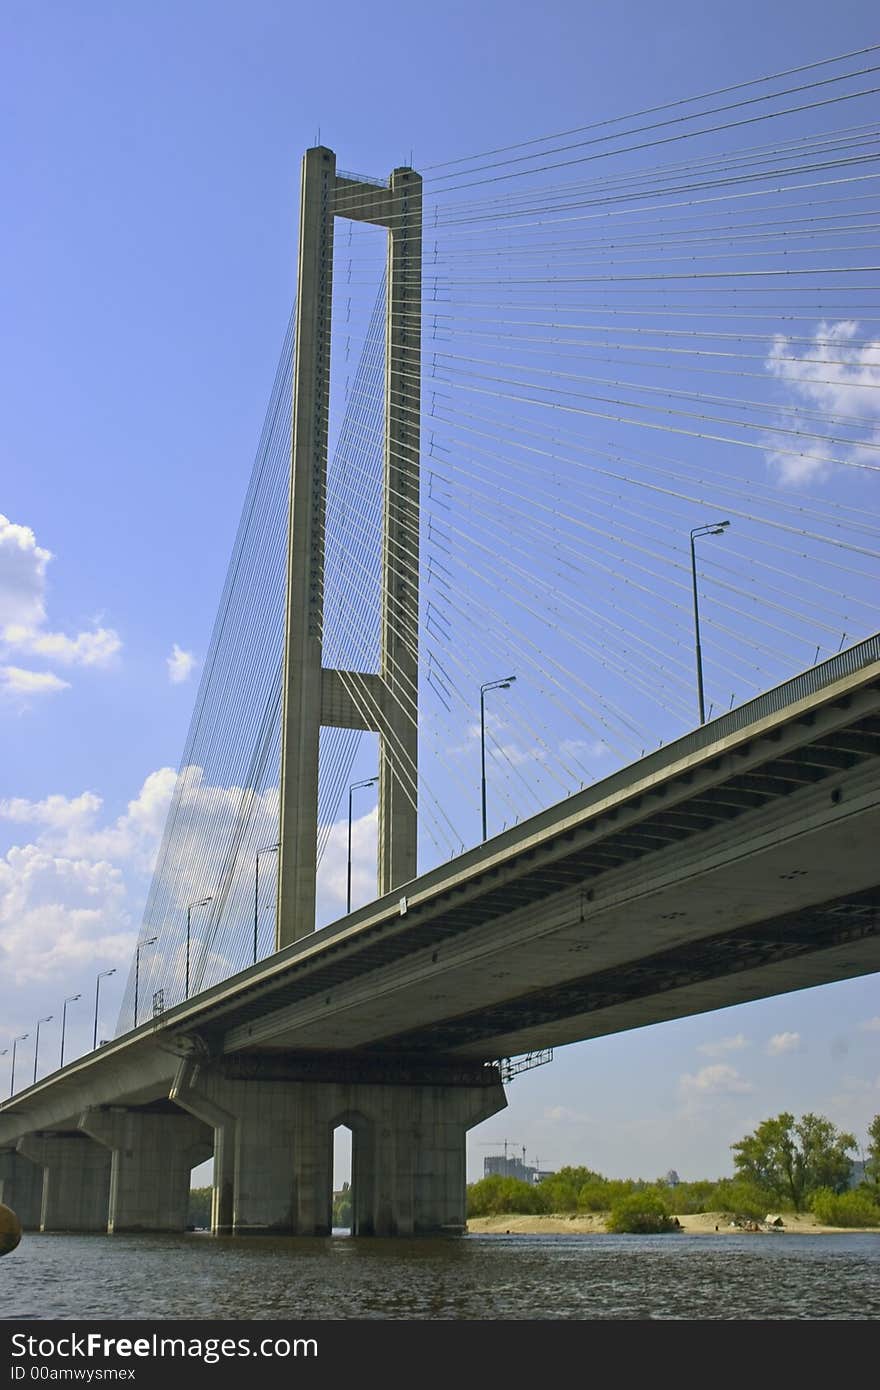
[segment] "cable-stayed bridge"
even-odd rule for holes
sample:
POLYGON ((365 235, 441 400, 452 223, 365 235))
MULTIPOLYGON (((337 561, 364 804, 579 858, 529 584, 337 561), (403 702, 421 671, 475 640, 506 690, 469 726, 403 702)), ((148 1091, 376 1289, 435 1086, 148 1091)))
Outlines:
POLYGON ((878 405, 877 51, 866 50, 686 101, 383 180, 339 173, 332 150, 311 149, 303 160, 299 284, 113 1044, 16 1096, 0 1113, 7 1168, 44 1227, 174 1228, 192 1163, 215 1154, 215 1229, 321 1231, 329 1225, 330 1137, 340 1121, 353 1127, 356 1230, 396 1233, 461 1227, 465 1130, 504 1104, 502 1060, 629 1027, 877 970, 878 645, 876 640, 878 405), (352 821, 352 791, 376 786, 377 810, 352 821), (80 1174, 66 1195, 58 1171, 80 1174), (364 847, 377 855, 372 890, 364 847))

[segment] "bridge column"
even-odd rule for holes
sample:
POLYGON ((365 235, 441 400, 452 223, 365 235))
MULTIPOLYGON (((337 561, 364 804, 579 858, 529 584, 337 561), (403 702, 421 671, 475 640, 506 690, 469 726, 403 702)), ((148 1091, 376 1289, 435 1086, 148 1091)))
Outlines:
POLYGON ((404 1236, 463 1234, 466 1228, 466 1132, 504 1107, 507 1102, 500 1082, 494 1087, 372 1086, 358 1088, 357 1109, 371 1121, 365 1141, 353 1131, 353 1187, 356 1212, 355 1235, 404 1236))
POLYGON ((13 1150, 0 1151, 0 1203, 15 1211, 24 1230, 39 1229, 41 1217, 43 1181, 43 1169, 13 1150))
POLYGON ((235 1165, 236 1117, 192 1084, 196 1068, 189 1062, 185 1062, 179 1067, 170 1096, 177 1105, 213 1130, 213 1179, 211 1221, 212 1235, 227 1235, 233 1232, 235 1165))
POLYGON ((110 1173, 110 1154, 86 1136, 73 1133, 40 1133, 22 1138, 16 1146, 18 1153, 43 1169, 42 1207, 39 1227, 41 1231, 106 1231, 108 1222, 110 1173))
POLYGON ((282 1083, 253 1081, 248 1083, 233 1081, 186 1061, 180 1067, 170 1094, 174 1103, 215 1128, 214 1194, 212 1204, 212 1229, 215 1234, 329 1234, 300 1216, 293 1154, 297 1146, 298 1094, 282 1083))
POLYGON ((79 1122, 80 1129, 110 1152, 110 1172, 108 1229, 110 1233, 148 1231, 184 1231, 187 1227, 191 1169, 210 1158, 213 1150, 210 1132, 204 1124, 188 1114, 154 1113, 118 1107, 85 1111, 79 1122))
MULTIPOLYGON (((420 1083, 393 1062, 347 1058, 291 1059, 273 1057, 241 1057, 208 1066, 187 1061, 182 1063, 170 1095, 175 1103, 224 1130, 224 1151, 234 1150, 232 1166, 226 1159, 219 1173, 215 1156, 215 1184, 228 1182, 233 1167, 231 1229, 234 1233, 328 1235, 332 1224, 333 1132, 340 1123, 352 1126, 354 1235, 404 1236, 463 1233, 466 1225, 466 1131, 506 1106, 503 1088, 495 1070, 474 1065, 456 1068, 457 1080, 449 1080, 451 1068, 434 1068, 436 1076, 420 1083)), ((215 1192, 215 1213, 221 1209, 223 1199, 215 1192)), ((215 1231, 225 1229, 215 1216, 215 1231)))

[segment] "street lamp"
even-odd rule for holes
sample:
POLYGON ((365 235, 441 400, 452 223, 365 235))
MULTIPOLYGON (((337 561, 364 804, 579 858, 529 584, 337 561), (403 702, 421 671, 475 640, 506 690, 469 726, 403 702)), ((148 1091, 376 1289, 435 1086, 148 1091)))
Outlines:
POLYGON ((212 896, 207 896, 189 904, 187 908, 186 958, 185 989, 185 998, 189 999, 190 965, 191 916, 192 908, 206 905, 212 901, 212 896))
POLYGON ((700 724, 705 724, 705 712, 700 634, 695 551, 694 538, 706 535, 721 535, 731 523, 727 520, 703 525, 690 530, 690 543, 694 612, 696 657, 698 696, 700 724))
POLYGON ((359 781, 349 786, 348 805, 348 843, 347 866, 347 912, 351 912, 352 850, 352 794, 354 790, 374 785, 379 781, 378 775, 371 778, 359 781))
POLYGON ((116 973, 116 967, 99 973, 96 980, 95 1010, 94 1021, 93 1050, 97 1048, 98 1022, 99 992, 101 979, 112 975, 116 973))
POLYGON ((253 955, 253 962, 255 965, 257 960, 258 938, 259 894, 259 864, 261 855, 277 851, 280 847, 280 841, 260 849, 256 852, 256 866, 254 908, 253 955))
POLYGON ((13 1044, 11 1070, 10 1091, 10 1096, 14 1095, 14 1081, 16 1057, 17 1042, 26 1040, 30 1035, 26 1034, 18 1037, 13 1040, 13 1044))
POLYGON ((66 1011, 68 1003, 78 1001, 81 997, 80 993, 65 999, 63 1007, 61 1037, 60 1060, 60 1068, 64 1066, 64 1051, 66 1022, 66 1011))
POLYGON ((37 1078, 38 1057, 40 1028, 42 1023, 52 1021, 53 1016, 50 1015, 40 1019, 36 1022, 35 1051, 33 1080, 36 1084, 37 1078))
POLYGON ((516 679, 515 675, 486 683, 480 686, 481 747, 481 795, 482 817, 482 838, 484 842, 487 838, 486 770, 485 737, 485 692, 497 689, 507 689, 516 679))
POLYGON ((137 1027, 138 1013, 139 973, 139 963, 140 953, 143 948, 156 942, 157 938, 154 934, 154 936, 138 944, 136 951, 135 987, 134 996, 134 1027, 137 1027))

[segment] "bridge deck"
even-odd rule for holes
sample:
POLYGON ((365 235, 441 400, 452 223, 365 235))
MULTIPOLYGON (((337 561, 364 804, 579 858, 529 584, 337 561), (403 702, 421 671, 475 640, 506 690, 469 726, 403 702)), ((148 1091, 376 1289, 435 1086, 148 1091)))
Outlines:
POLYGON ((486 1060, 582 1039, 755 998, 880 970, 880 918, 876 845, 880 842, 880 637, 874 637, 551 808, 228 980, 45 1079, 0 1106, 0 1143, 25 1120, 72 1114, 85 1091, 148 1099, 160 1095, 181 1054, 194 1047, 215 1055, 276 1052, 317 1060, 332 1054, 486 1060))

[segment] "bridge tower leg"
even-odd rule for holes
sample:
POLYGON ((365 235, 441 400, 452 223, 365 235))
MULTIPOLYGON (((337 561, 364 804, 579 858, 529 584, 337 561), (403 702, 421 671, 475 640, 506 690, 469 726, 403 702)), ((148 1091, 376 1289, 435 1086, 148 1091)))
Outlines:
POLYGON ((417 875, 417 818, 419 589, 418 585, 420 478, 421 254, 422 196, 421 177, 408 169, 397 169, 391 176, 386 325, 386 397, 382 570, 381 675, 385 721, 380 744, 378 895, 384 895, 417 875))
POLYGON ((386 185, 338 176, 335 154, 322 146, 306 151, 302 167, 294 377, 286 629, 283 686, 276 950, 312 932, 315 924, 319 748, 320 727, 362 728, 380 734, 378 886, 382 895, 416 876, 417 833, 418 526, 419 514, 422 181, 411 168, 396 169, 386 185), (378 672, 349 672, 323 668, 324 529, 329 419, 334 218, 343 217, 385 227, 389 232, 386 334, 384 484, 380 663, 378 672))

